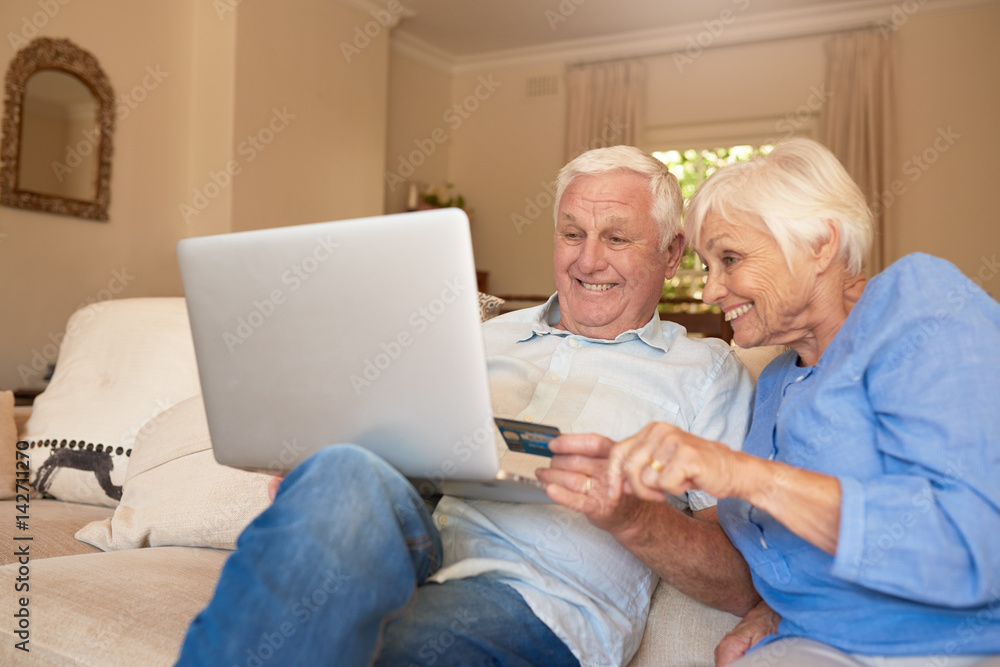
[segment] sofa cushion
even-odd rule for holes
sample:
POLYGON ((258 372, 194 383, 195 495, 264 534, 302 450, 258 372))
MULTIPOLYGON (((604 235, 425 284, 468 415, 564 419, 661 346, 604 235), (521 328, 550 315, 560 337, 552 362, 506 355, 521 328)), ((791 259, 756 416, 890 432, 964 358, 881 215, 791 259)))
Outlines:
POLYGON ((31 496, 28 506, 28 519, 24 521, 25 529, 19 529, 14 517, 18 514, 14 507, 16 500, 7 500, 0 504, 0 516, 5 517, 0 523, 0 542, 6 547, 0 550, 0 566, 17 561, 15 550, 27 544, 32 563, 41 559, 87 553, 99 553, 98 549, 72 538, 75 532, 92 521, 110 517, 113 512, 111 508, 35 498, 31 496), (29 536, 30 540, 14 540, 29 536))
POLYGON ((0 499, 12 498, 15 494, 16 466, 15 457, 17 437, 17 429, 14 417, 14 396, 12 391, 0 391, 0 461, 4 462, 0 466, 0 499))
POLYGON ((202 398, 198 395, 184 401, 164 412, 140 431, 136 439, 124 484, 123 496, 112 517, 88 524, 76 534, 76 538, 106 551, 153 546, 184 546, 234 549, 237 536, 270 502, 267 493, 269 475, 248 472, 221 465, 214 460, 202 398))
POLYGON ((0 664, 11 665, 173 665, 190 620, 208 603, 228 552, 205 549, 167 547, 81 555, 30 562, 30 596, 27 607, 30 620, 29 654, 17 649, 16 625, 9 620, 20 608, 20 595, 14 588, 18 565, 0 567, 0 602, 9 622, 0 623, 0 664))
POLYGON ((646 627, 640 648, 627 667, 661 667, 668 666, 689 667, 714 667, 714 649, 721 640, 740 621, 739 617, 710 607, 680 592, 662 580, 654 591, 646 627))
POLYGON ((200 392, 191 334, 183 297, 162 297, 104 301, 85 306, 70 316, 61 346, 54 375, 46 390, 36 398, 23 438, 28 441, 33 484, 42 492, 58 499, 111 506, 117 506, 136 432, 147 422, 171 406, 200 392))

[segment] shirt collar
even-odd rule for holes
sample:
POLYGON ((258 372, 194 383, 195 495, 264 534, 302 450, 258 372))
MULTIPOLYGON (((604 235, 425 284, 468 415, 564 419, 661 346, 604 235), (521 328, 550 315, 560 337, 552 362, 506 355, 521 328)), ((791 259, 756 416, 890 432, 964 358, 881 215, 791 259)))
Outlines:
POLYGON ((650 346, 665 352, 669 350, 670 344, 677 331, 664 327, 658 312, 654 312, 651 318, 643 327, 627 331, 620 334, 613 340, 588 337, 575 334, 554 325, 560 321, 560 313, 558 299, 558 293, 551 295, 544 305, 540 307, 530 324, 530 333, 517 342, 524 342, 536 336, 554 335, 561 336, 575 336, 576 338, 602 344, 612 344, 626 342, 637 338, 650 346))

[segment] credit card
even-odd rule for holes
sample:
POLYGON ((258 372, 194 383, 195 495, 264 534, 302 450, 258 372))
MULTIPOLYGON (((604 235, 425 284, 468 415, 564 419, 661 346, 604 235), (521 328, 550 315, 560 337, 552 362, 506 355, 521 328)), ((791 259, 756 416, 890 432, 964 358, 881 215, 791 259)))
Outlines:
POLYGON ((553 453, 548 449, 548 442, 561 433, 557 427, 515 420, 500 418, 494 419, 510 450, 543 456, 552 457, 553 453))

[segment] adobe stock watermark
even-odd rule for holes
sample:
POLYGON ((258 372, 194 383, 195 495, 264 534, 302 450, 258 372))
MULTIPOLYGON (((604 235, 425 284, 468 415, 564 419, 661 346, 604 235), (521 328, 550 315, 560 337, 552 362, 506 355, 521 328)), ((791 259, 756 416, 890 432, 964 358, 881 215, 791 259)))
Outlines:
POLYGON ((39 35, 39 30, 45 28, 59 13, 63 7, 69 4, 72 0, 38 0, 37 5, 40 10, 30 15, 23 16, 21 22, 21 30, 17 33, 8 31, 7 38, 12 48, 16 51, 28 45, 30 41, 39 35))
POLYGON ((883 38, 900 28, 915 14, 919 11, 926 2, 926 0, 906 0, 905 2, 893 4, 890 15, 887 19, 881 19, 876 23, 883 38))
POLYGON ((145 437, 154 433, 172 408, 179 402, 168 396, 167 398, 157 397, 155 400, 154 405, 147 417, 141 419, 136 423, 122 432, 118 439, 119 443, 130 440, 134 442, 141 432, 145 437))
POLYGON ((252 162, 275 140, 276 136, 285 130, 297 116, 288 112, 286 106, 280 110, 274 106, 271 116, 266 125, 253 134, 248 135, 237 147, 236 153, 244 158, 242 163, 238 160, 229 160, 221 170, 209 170, 209 180, 201 187, 194 187, 191 202, 179 204, 179 211, 186 224, 190 224, 193 217, 198 215, 203 211, 232 184, 233 179, 241 173, 244 165, 252 162))
POLYGON ((876 564, 901 540, 905 537, 910 528, 916 525, 921 516, 925 516, 929 514, 934 506, 934 496, 930 488, 926 488, 920 492, 912 496, 911 501, 912 509, 902 512, 896 521, 882 523, 878 536, 873 539, 866 540, 862 552, 855 560, 855 565, 860 571, 876 564))
POLYGON ((874 216, 878 217, 894 204, 896 200, 907 192, 910 184, 917 182, 932 165, 959 140, 961 136, 949 126, 945 128, 941 127, 937 128, 937 135, 929 146, 918 154, 913 154, 902 166, 902 173, 908 177, 908 183, 901 178, 894 179, 887 189, 877 195, 871 205, 874 216))
MULTIPOLYGON (((555 181, 540 181, 541 189, 533 196, 527 196, 524 200, 524 207, 521 213, 512 213, 509 218, 517 233, 521 234, 525 228, 535 223, 543 214, 547 214, 558 203, 555 199, 557 192, 555 181)), ((601 134, 585 144, 575 148, 578 154, 596 148, 608 147, 620 144, 628 126, 616 117, 607 121, 602 129, 601 134)))
POLYGON ((389 0, 384 9, 378 8, 373 8, 368 12, 375 19, 367 22, 362 26, 355 26, 352 41, 341 41, 339 45, 347 63, 350 64, 353 58, 361 53, 366 48, 385 30, 394 28, 399 22, 401 18, 411 14, 402 4, 399 0, 389 0))
MULTIPOLYGON (((81 139, 75 144, 68 144, 65 149, 65 157, 63 162, 52 162, 51 166, 58 182, 62 183, 64 178, 84 163, 84 159, 98 150, 103 132, 111 132, 113 127, 102 127, 100 123, 95 123, 94 127, 80 132, 81 139)), ((169 72, 162 71, 160 65, 146 67, 146 74, 140 83, 116 98, 116 121, 123 121, 135 109, 169 76, 169 72)))
MULTIPOLYGON (((36 348, 31 351, 31 358, 30 365, 19 364, 17 370, 22 384, 27 384, 30 379, 37 377, 48 370, 48 366, 57 360, 60 347, 65 339, 74 337, 80 333, 81 328, 89 324, 103 308, 100 304, 95 308, 71 319, 63 333, 48 333, 49 342, 40 349, 36 348)), ((89 297, 79 304, 75 310, 79 310, 89 305, 106 303, 122 292, 135 277, 127 273, 124 266, 120 271, 113 269, 111 278, 108 282, 107 287, 101 289, 93 296, 89 297)))
POLYGON ((330 602, 331 598, 337 594, 353 577, 345 573, 339 568, 329 568, 322 573, 323 578, 312 591, 303 596, 292 604, 289 610, 291 618, 282 622, 270 632, 264 631, 246 650, 246 658, 243 664, 247 667, 262 667, 289 641, 293 638, 300 628, 304 626, 330 602))
POLYGON ((826 87, 824 83, 810 87, 810 94, 804 103, 775 123, 775 131, 782 133, 779 137, 764 142, 770 144, 794 136, 806 123, 820 112, 829 100, 832 94, 826 87))
POLYGON ((254 300, 250 309, 246 315, 238 317, 232 330, 223 332, 222 339, 231 355, 272 317, 287 302, 288 294, 298 291, 333 255, 341 245, 329 239, 329 235, 324 238, 317 238, 311 251, 304 257, 294 263, 279 276, 280 284, 287 286, 287 291, 279 287, 273 289, 261 298, 254 300))
POLYGON ((944 648, 944 656, 931 656, 927 664, 936 667, 948 667, 950 656, 968 652, 966 646, 987 631, 995 631, 997 621, 1000 617, 1000 587, 994 585, 989 592, 990 602, 981 609, 966 616, 956 628, 956 634, 959 639, 946 642, 944 648))
POLYGON ((717 19, 702 21, 703 29, 693 36, 689 36, 686 41, 687 45, 684 51, 674 52, 673 57, 673 62, 681 74, 687 65, 694 63, 696 59, 722 35, 727 27, 735 21, 738 15, 747 9, 751 5, 751 0, 731 0, 737 10, 726 8, 721 11, 717 19))
POLYGON ((524 207, 521 213, 512 213, 510 219, 517 233, 521 234, 524 228, 533 224, 544 213, 548 213, 556 203, 555 198, 557 193, 555 181, 542 181, 540 185, 542 189, 533 196, 524 197, 524 207))
POLYGON ((393 339, 379 342, 379 352, 369 358, 364 359, 360 372, 348 376, 355 393, 359 396, 377 380, 414 342, 416 337, 425 332, 462 294, 470 290, 471 286, 463 283, 458 277, 446 281, 439 295, 410 314, 408 318, 409 330, 402 330, 393 339))
POLYGON ((453 477, 459 472, 458 463, 468 461, 484 447, 496 447, 496 427, 492 417, 488 417, 482 424, 477 425, 475 429, 452 444, 451 452, 454 458, 450 458, 443 460, 436 470, 426 472, 417 486, 419 493, 423 496, 431 496, 439 492, 441 484, 453 477))
MULTIPOLYGON (((384 176, 386 184, 390 192, 394 192, 396 187, 404 182, 414 174, 416 169, 422 165, 437 151, 438 147, 448 141, 450 133, 441 127, 437 127, 427 137, 414 140, 415 149, 405 155, 399 154, 397 170, 393 172, 387 171, 384 176)), ((473 91, 462 100, 453 104, 442 114, 442 119, 449 127, 452 132, 457 131, 462 125, 503 83, 494 79, 494 74, 478 76, 478 84, 473 91)))
POLYGON ((579 7, 586 3, 587 0, 561 0, 555 10, 547 8, 544 14, 551 30, 554 31, 571 17, 579 7))
POLYGON ((621 144, 625 132, 629 125, 616 116, 615 118, 606 120, 602 128, 599 136, 591 137, 588 142, 579 144, 574 147, 574 153, 578 155, 591 149, 608 147, 621 144))
POLYGON ((243 0, 213 0, 212 5, 220 21, 225 20, 229 14, 235 15, 236 9, 241 5, 243 0))
POLYGON ((417 653, 424 665, 432 665, 448 651, 456 642, 458 637, 468 633, 471 626, 478 621, 478 616, 475 611, 464 607, 452 613, 452 622, 435 636, 427 638, 418 649, 417 653))

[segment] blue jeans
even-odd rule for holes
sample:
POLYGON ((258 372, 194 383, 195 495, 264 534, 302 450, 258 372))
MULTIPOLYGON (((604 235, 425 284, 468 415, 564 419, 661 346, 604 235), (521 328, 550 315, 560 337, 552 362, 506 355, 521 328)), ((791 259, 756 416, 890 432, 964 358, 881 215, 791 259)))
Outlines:
POLYGON ((410 483, 386 462, 366 450, 349 445, 324 448, 295 469, 282 484, 274 503, 247 527, 225 565, 212 600, 190 625, 177 664, 253 667, 326 664, 347 665, 416 665, 578 665, 573 653, 532 612, 514 588, 484 576, 429 585, 425 580, 441 566, 441 540, 423 500, 410 483))

